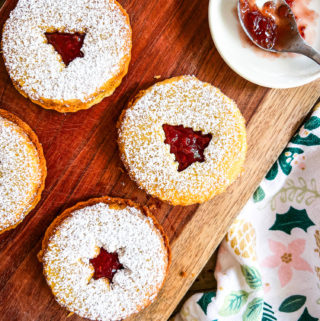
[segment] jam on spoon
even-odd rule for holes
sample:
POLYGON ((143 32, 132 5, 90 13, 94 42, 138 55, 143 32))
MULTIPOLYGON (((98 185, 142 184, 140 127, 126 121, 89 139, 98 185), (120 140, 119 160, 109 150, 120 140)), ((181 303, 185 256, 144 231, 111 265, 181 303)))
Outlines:
MULTIPOLYGON (((242 27, 250 40, 259 47, 265 50, 273 52, 288 52, 301 54, 310 58, 320 65, 320 53, 305 42, 300 33, 300 32, 304 32, 304 28, 299 28, 296 21, 295 16, 287 2, 284 0, 269 1, 265 3, 261 10, 257 6, 254 0, 238 0, 238 16, 242 27)), ((288 2, 292 4, 294 2, 288 2)))
MULTIPOLYGON (((240 0, 240 12, 243 23, 254 42, 261 47, 269 50, 279 46, 286 41, 286 40, 292 33, 292 28, 289 22, 289 15, 293 14, 289 11, 287 6, 282 4, 278 5, 273 1, 266 1, 260 10, 254 0, 240 0)), ((299 29, 300 34, 304 37, 304 31, 306 27, 300 24, 299 29)), ((295 0, 286 0, 287 4, 291 7, 293 6, 295 0)))
POLYGON ((67 66, 75 59, 79 57, 83 57, 84 55, 81 49, 83 45, 85 34, 77 33, 64 33, 55 32, 51 33, 45 33, 48 43, 51 44, 61 57, 65 65, 67 66))
POLYGON ((178 169, 179 172, 183 171, 195 162, 205 162, 204 152, 206 148, 209 144, 212 138, 211 134, 204 135, 199 131, 195 131, 191 128, 186 128, 181 125, 177 126, 172 126, 164 123, 163 128, 166 138, 164 142, 170 145, 170 152, 174 154, 176 160, 179 164, 178 169))
POLYGON ((89 260, 90 264, 92 264, 94 268, 94 273, 93 278, 96 280, 102 278, 107 278, 110 282, 111 283, 115 274, 118 272, 116 271, 123 269, 122 265, 119 261, 117 253, 110 253, 105 250, 106 249, 101 248, 100 251, 99 255, 95 258, 89 260))
POLYGON ((266 2, 260 10, 254 1, 248 0, 240 0, 240 6, 241 10, 242 20, 248 31, 254 40, 262 47, 269 49, 274 47, 277 36, 277 26, 273 17, 269 15, 270 6, 274 5, 272 1, 266 2))

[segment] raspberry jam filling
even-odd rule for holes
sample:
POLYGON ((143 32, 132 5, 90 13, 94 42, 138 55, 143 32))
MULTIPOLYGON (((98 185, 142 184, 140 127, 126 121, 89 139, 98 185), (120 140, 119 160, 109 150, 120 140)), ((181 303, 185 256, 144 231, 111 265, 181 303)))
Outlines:
POLYGON ((67 66, 75 59, 79 57, 83 57, 84 55, 81 49, 83 45, 85 34, 76 33, 70 34, 72 33, 64 33, 55 32, 51 33, 45 33, 48 43, 51 44, 61 57, 65 65, 67 66))
POLYGON ((179 164, 178 169, 179 172, 183 171, 195 162, 205 162, 204 152, 206 148, 209 144, 212 138, 211 134, 204 135, 199 131, 195 131, 191 128, 186 128, 181 125, 177 126, 172 126, 164 123, 163 128, 166 138, 164 142, 170 145, 170 152, 174 154, 176 160, 179 164))
POLYGON ((112 281, 114 276, 117 272, 119 270, 123 269, 122 265, 119 261, 117 253, 110 253, 105 250, 106 249, 101 248, 100 251, 99 255, 95 258, 89 260, 90 264, 92 264, 94 268, 94 273, 93 278, 96 280, 102 278, 107 278, 111 283, 112 281))

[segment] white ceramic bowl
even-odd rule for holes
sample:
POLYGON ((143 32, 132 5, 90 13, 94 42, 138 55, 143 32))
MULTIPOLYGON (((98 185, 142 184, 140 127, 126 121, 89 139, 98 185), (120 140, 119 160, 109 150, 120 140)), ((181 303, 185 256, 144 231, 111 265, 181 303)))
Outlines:
MULTIPOLYGON (((254 83, 265 87, 276 88, 288 88, 300 86, 320 78, 320 66, 308 58, 301 55, 289 54, 282 54, 278 58, 272 55, 250 45, 246 44, 245 37, 241 37, 239 31, 240 25, 236 13, 237 0, 210 0, 209 9, 209 23, 212 36, 216 47, 222 57, 229 66, 237 73, 244 78, 254 83)), ((317 18, 313 27, 314 36, 313 47, 320 50, 320 19, 317 18)), ((311 0, 310 8, 314 9, 320 16, 320 0, 311 0)))

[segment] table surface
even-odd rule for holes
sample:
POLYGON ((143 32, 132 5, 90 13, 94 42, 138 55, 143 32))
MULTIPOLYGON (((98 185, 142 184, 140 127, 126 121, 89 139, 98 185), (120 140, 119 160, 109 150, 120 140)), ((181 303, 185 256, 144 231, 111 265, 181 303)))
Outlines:
MULTIPOLYGON (((62 114, 42 109, 20 95, 13 87, 1 59, 0 64, 0 106, 12 112, 28 123, 36 132, 43 146, 48 168, 46 186, 39 204, 17 228, 0 236, 0 314, 2 320, 18 321, 45 320, 82 320, 74 314, 67 319, 68 313, 56 303, 43 277, 41 264, 36 259, 45 230, 59 213, 77 202, 98 196, 107 195, 130 198, 146 205, 153 205, 153 212, 168 234, 172 249, 173 258, 166 284, 153 304, 138 315, 132 317, 127 320, 166 321, 222 239, 231 223, 297 128, 319 97, 320 85, 319 81, 297 89, 285 90, 271 90, 254 85, 244 80, 227 67, 216 50, 210 36, 207 18, 208 0, 160 0, 156 1, 140 0, 121 0, 120 2, 130 15, 133 32, 133 44, 132 59, 128 74, 114 94, 89 110, 70 114, 62 114), (160 75, 162 79, 183 74, 193 74, 202 80, 212 83, 237 102, 247 122, 249 146, 244 175, 223 194, 204 204, 185 207, 172 207, 149 196, 132 182, 124 170, 118 155, 115 124, 124 106, 139 90, 144 89, 157 81, 153 77, 160 75)), ((7 0, 0 12, 0 25, 4 22, 17 1, 7 0)))

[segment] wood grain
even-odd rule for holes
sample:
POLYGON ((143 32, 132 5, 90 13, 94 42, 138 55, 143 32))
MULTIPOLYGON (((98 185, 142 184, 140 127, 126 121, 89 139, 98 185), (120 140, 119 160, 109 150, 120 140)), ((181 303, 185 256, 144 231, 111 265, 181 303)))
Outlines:
MULTIPOLYGON (((173 261, 167 282, 157 301, 142 313, 130 320, 165 321, 221 240, 230 224, 297 127, 319 96, 320 82, 297 89, 278 91, 255 86, 235 74, 221 59, 211 40, 207 20, 208 0, 160 0, 156 1, 140 0, 121 0, 120 2, 129 13, 133 30, 133 44, 132 59, 128 74, 114 95, 87 111, 81 111, 75 114, 62 114, 42 109, 21 96, 13 87, 1 59, 0 64, 0 106, 12 112, 28 123, 35 131, 43 145, 48 168, 46 187, 41 200, 36 209, 15 229, 0 236, 0 310, 1 320, 19 321, 50 320, 82 320, 75 315, 67 318, 68 313, 56 303, 42 275, 42 269, 36 258, 44 232, 55 217, 64 209, 91 197, 107 195, 131 198, 143 204, 155 204, 157 208, 153 212, 169 236, 173 250, 173 261), (202 206, 173 207, 153 199, 137 188, 124 171, 118 155, 115 124, 124 106, 140 89, 144 89, 155 82, 154 75, 162 75, 161 79, 182 74, 194 74, 202 80, 212 83, 237 102, 248 123, 249 148, 245 174, 224 194, 202 206), (187 273, 185 279, 180 276, 181 270, 187 273)), ((15 4, 16 0, 8 0, 0 12, 1 27, 15 4)))

